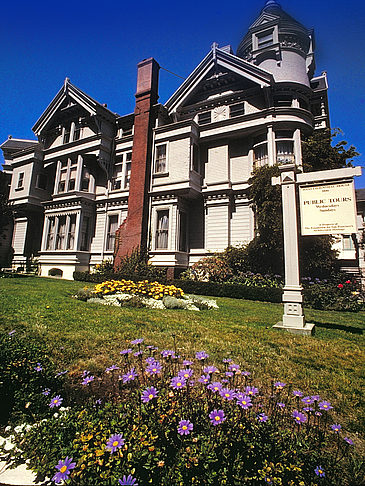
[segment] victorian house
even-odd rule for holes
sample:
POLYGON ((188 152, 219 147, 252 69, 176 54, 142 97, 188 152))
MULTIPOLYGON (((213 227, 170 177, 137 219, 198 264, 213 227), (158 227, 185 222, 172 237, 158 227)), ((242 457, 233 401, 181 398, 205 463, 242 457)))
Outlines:
POLYGON ((94 100, 66 79, 62 87, 33 127, 37 141, 10 138, 1 145, 5 160, 4 169, 11 177, 10 197, 15 209, 12 244, 16 265, 32 256, 37 256, 41 275, 58 275, 70 279, 75 270, 88 270, 106 259, 119 259, 141 244, 148 247, 152 264, 178 269, 186 268, 210 252, 250 241, 254 235, 254 214, 247 196, 248 181, 255 167, 291 162, 301 166, 301 138, 316 129, 329 127, 326 74, 315 75, 314 34, 289 15, 274 0, 269 0, 242 40, 235 54, 230 46, 219 47, 215 42, 205 57, 164 105, 158 103, 158 64, 152 57, 138 64, 135 113, 121 116, 94 100))

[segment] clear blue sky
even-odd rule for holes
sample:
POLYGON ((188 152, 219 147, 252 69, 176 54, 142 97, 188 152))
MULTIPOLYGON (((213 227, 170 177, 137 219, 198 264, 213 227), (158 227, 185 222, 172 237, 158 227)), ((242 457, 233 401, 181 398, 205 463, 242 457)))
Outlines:
MULTIPOLYGON (((154 57, 161 66, 186 78, 206 54, 215 40, 221 46, 229 44, 236 50, 240 40, 263 7, 265 0, 237 1, 197 0, 174 3, 160 0, 154 2, 112 1, 96 1, 53 2, 41 0, 33 2, 15 0, 3 4, 1 11, 0 46, 1 57, 0 76, 0 143, 10 134, 17 138, 34 138, 31 128, 60 88, 66 76, 78 87, 120 115, 133 112, 136 77, 136 64, 144 58, 154 57)), ((309 28, 315 29, 317 47, 316 52, 317 73, 328 71, 331 125, 343 129, 343 138, 356 146, 361 155, 355 164, 365 166, 365 69, 365 33, 365 5, 358 0, 332 1, 308 0, 304 2, 293 2, 282 0, 281 5, 290 14, 309 28)), ((183 80, 161 70, 160 83, 160 102, 165 102, 183 80)), ((364 175, 356 181, 356 187, 365 187, 365 168, 364 175)))

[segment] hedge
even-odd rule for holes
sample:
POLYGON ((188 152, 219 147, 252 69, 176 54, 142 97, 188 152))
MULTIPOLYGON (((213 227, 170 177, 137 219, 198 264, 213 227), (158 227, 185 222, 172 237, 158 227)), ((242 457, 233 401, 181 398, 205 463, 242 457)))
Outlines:
MULTIPOLYGON (((185 293, 208 296, 223 297, 279 303, 282 301, 282 289, 278 288, 272 288, 248 286, 242 284, 234 283, 203 282, 190 280, 169 280, 168 283, 177 287, 182 288, 185 293)), ((135 276, 131 277, 127 275, 115 274, 90 274, 87 272, 74 272, 74 279, 80 281, 85 281, 95 283, 100 283, 106 280, 119 280, 123 278, 131 280, 136 280, 135 276)), ((143 275, 137 280, 144 280, 143 275)), ((161 281, 160 283, 166 283, 161 281)))

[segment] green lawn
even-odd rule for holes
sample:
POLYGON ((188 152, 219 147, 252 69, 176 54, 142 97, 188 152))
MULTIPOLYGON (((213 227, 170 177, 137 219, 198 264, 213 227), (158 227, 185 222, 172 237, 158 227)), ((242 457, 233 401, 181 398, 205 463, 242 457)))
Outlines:
POLYGON ((338 412, 337 420, 353 434, 364 429, 364 409, 362 399, 364 387, 364 335, 365 312, 355 314, 306 310, 307 321, 316 323, 316 333, 314 337, 295 336, 271 328, 282 316, 282 305, 222 298, 217 299, 219 310, 198 312, 179 310, 158 310, 111 307, 85 303, 71 298, 76 291, 85 285, 81 282, 71 282, 53 279, 29 277, 0 280, 0 327, 7 332, 16 329, 18 335, 33 336, 46 343, 59 369, 69 369, 72 375, 86 368, 96 374, 120 359, 119 351, 125 347, 128 339, 143 337, 146 343, 156 345, 161 349, 174 348, 174 339, 178 352, 183 355, 190 355, 199 349, 210 353, 211 361, 217 363, 224 357, 231 357, 252 372, 256 383, 269 385, 272 379, 287 382, 309 394, 319 394, 324 399, 330 400, 338 412))

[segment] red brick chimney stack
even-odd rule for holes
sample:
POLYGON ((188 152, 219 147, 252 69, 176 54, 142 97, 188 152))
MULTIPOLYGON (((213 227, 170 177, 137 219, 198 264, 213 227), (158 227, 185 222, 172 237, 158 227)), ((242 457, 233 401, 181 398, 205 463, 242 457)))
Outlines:
POLYGON ((132 156, 127 217, 116 233, 116 245, 114 255, 114 269, 117 269, 122 258, 131 253, 133 249, 146 247, 147 243, 148 221, 149 210, 148 205, 148 195, 150 180, 152 152, 152 130, 158 113, 152 108, 158 101, 158 87, 159 65, 152 57, 138 63, 136 101, 134 116, 134 130, 132 156))

